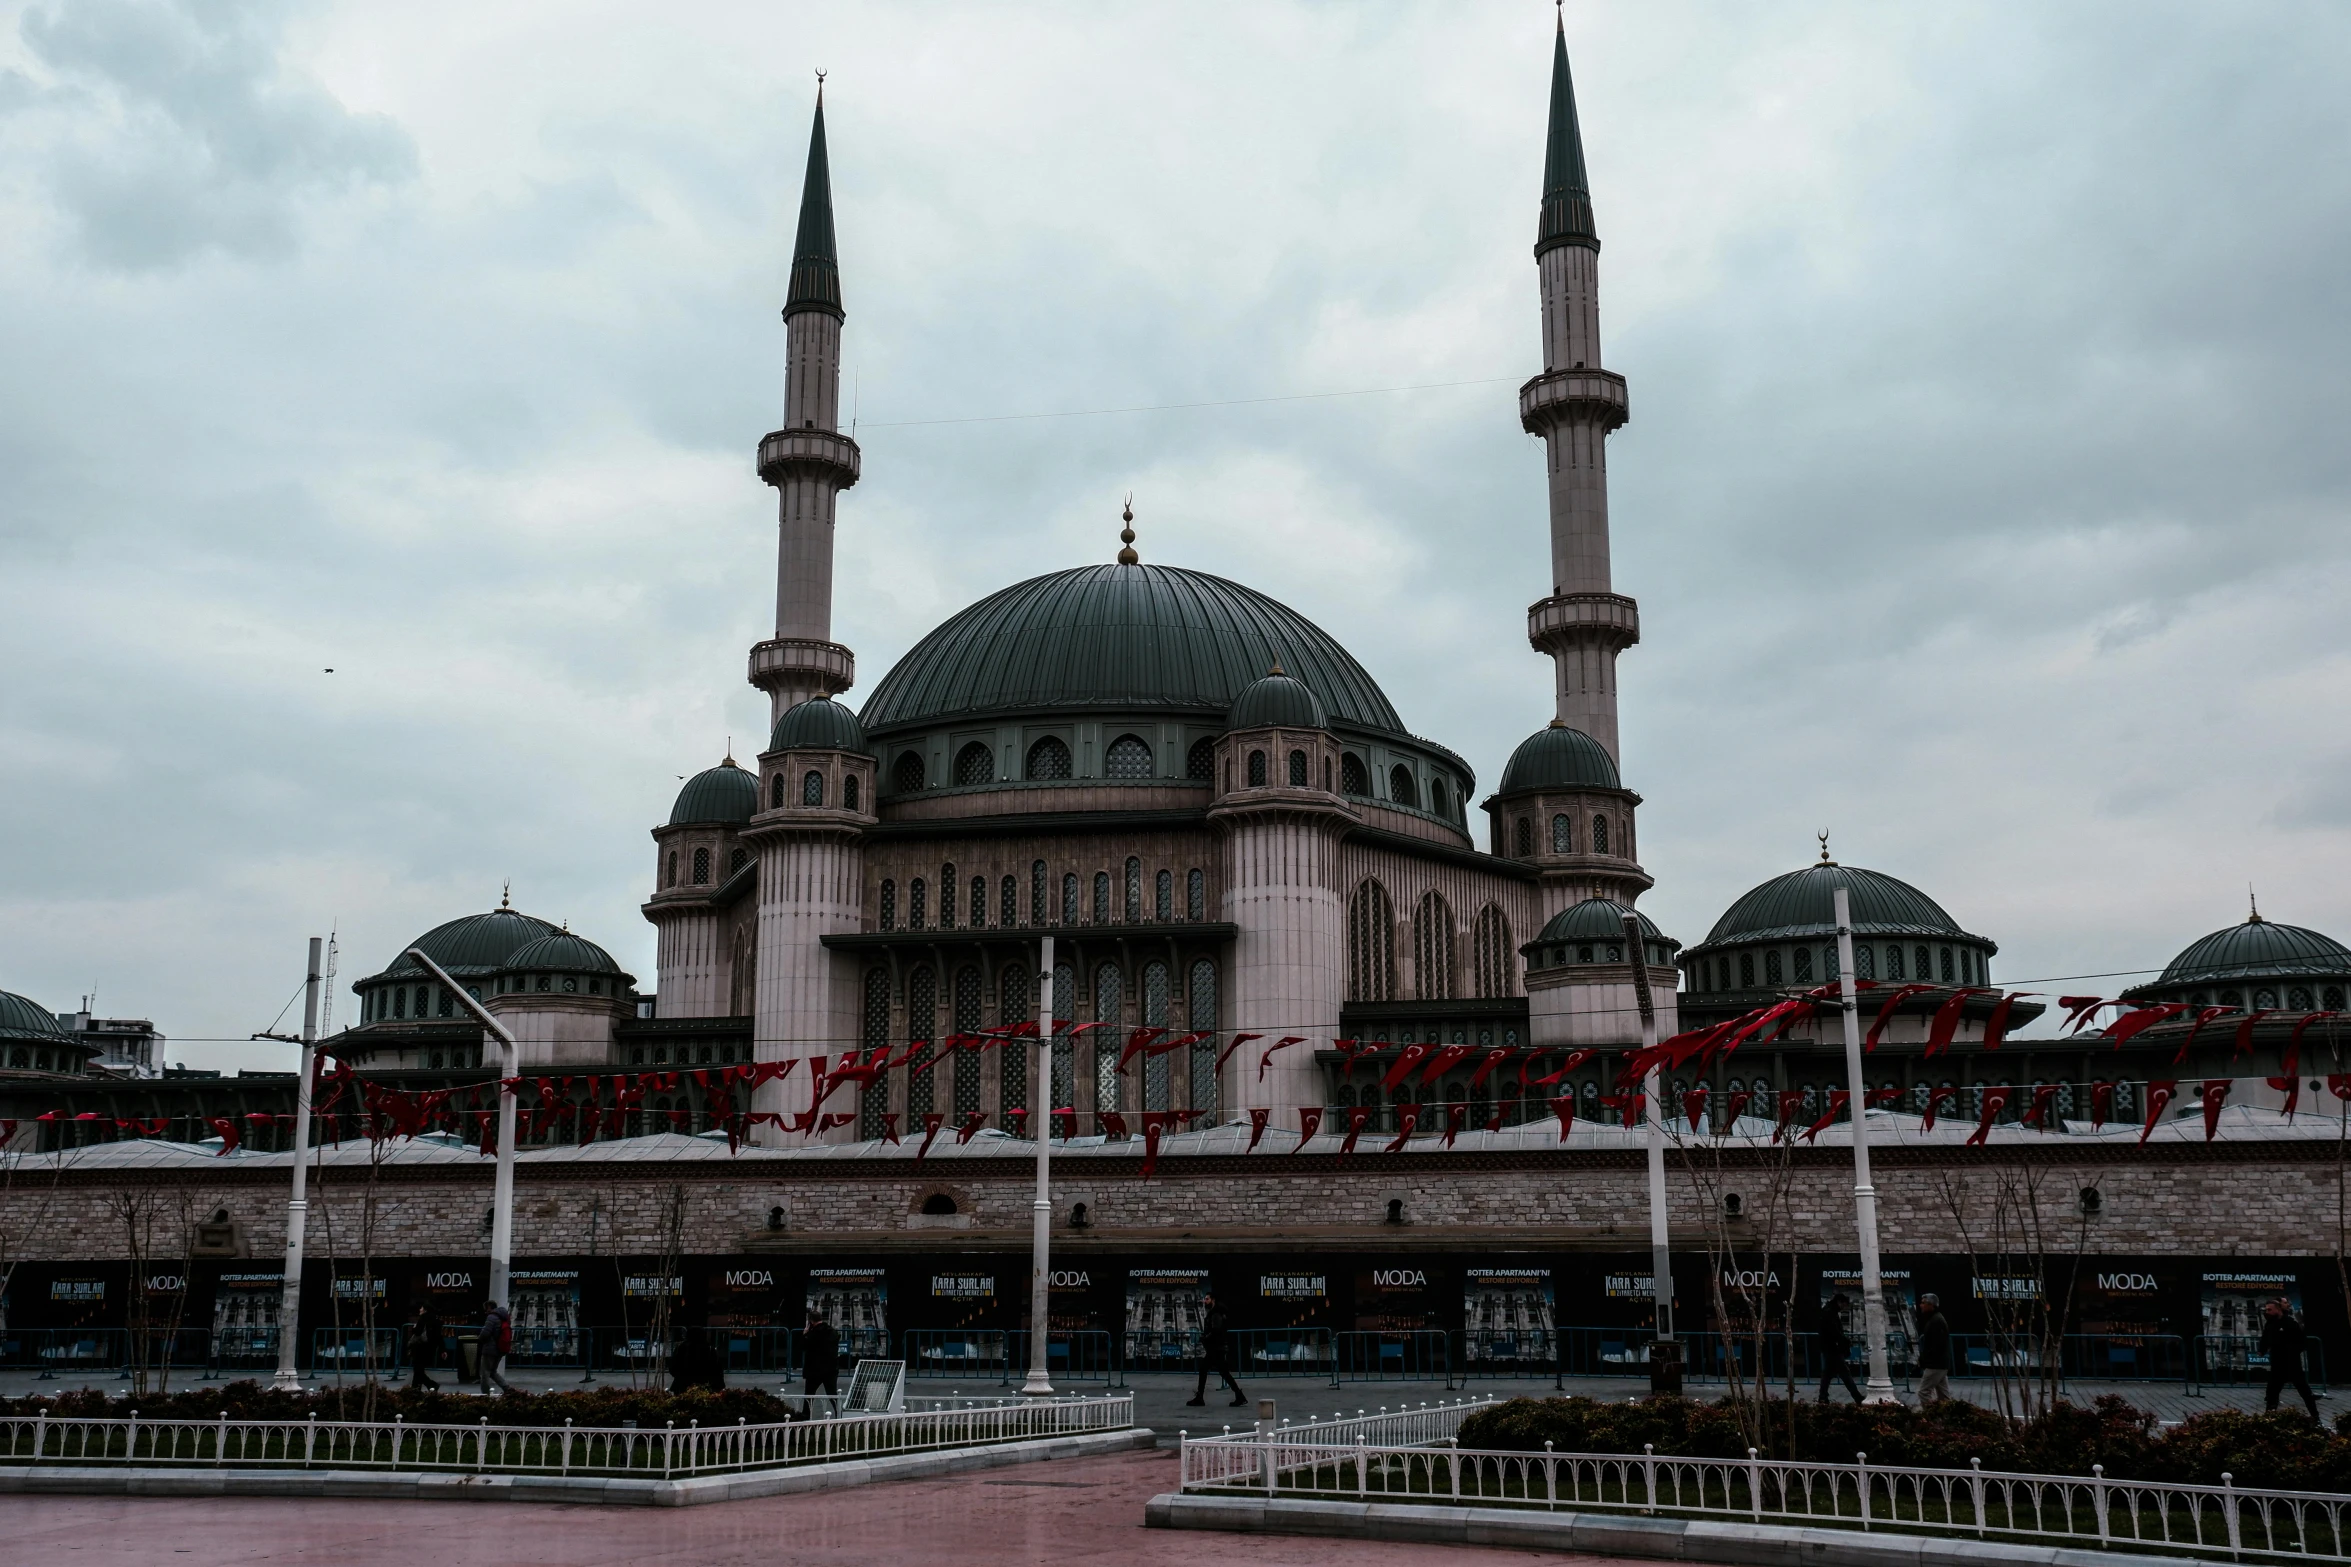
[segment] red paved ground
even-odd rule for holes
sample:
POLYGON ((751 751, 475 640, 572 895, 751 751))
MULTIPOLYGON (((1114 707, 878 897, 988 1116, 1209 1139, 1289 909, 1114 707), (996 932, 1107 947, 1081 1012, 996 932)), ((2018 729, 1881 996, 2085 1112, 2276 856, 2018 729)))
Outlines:
POLYGON ((646 1563, 715 1567, 952 1561, 959 1567, 1111 1560, 1123 1567, 1288 1567, 1292 1564, 1347 1564, 1597 1562, 1602 1558, 1144 1529, 1143 1503, 1174 1482, 1173 1453, 1147 1452, 994 1470, 938 1482, 906 1482, 686 1509, 648 1509, 472 1503, 46 1498, 12 1500, 0 1522, 0 1558, 17 1563, 127 1564, 234 1563, 384 1564, 388 1567, 578 1567, 646 1563))

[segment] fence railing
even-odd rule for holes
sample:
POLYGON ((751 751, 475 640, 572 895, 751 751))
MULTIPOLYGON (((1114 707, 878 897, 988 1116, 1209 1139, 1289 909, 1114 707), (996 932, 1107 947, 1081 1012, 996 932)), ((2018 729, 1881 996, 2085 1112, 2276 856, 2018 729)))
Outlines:
POLYGON ((1532 1328, 1523 1330, 1465 1329, 1460 1335, 1461 1350, 1454 1373, 1460 1378, 1529 1378, 1558 1375, 1562 1348, 1557 1328, 1532 1328))
POLYGON ((1329 1376, 1335 1368, 1334 1335, 1330 1329, 1311 1327, 1284 1329, 1261 1329, 1233 1330, 1230 1336, 1234 1364, 1239 1373, 1272 1376, 1329 1376))
POLYGON ((22 1465, 283 1468, 668 1477, 768 1469, 856 1456, 997 1444, 1132 1426, 1131 1395, 1048 1400, 964 1401, 895 1413, 826 1417, 777 1424, 648 1428, 524 1427, 425 1423, 299 1421, 173 1420, 0 1417, 0 1462, 22 1465))
MULTIPOLYGON (((2194 1342, 2197 1378, 2204 1382, 2231 1383, 2266 1382, 2271 1372, 2270 1358, 2262 1352, 2258 1336, 2201 1335, 2194 1342)), ((2323 1344, 2314 1335, 2306 1340, 2306 1374, 2313 1385, 2324 1386, 2328 1382, 2323 1344)))
POLYGON ((1291 1426, 1262 1439, 1254 1436, 1186 1441, 1181 1452, 1182 1491, 1250 1490, 1273 1496, 1359 1500, 1388 1498, 1509 1508, 1569 1508, 1731 1518, 1780 1525, 1916 1532, 2075 1546, 2250 1558, 2291 1557, 2351 1562, 2351 1495, 2239 1488, 2227 1474, 2217 1486, 2109 1479, 2098 1469, 2085 1476, 1873 1466, 1862 1453, 1850 1464, 1623 1454, 1482 1451, 1358 1440, 1291 1426))
MULTIPOLYGON (((1118 1339, 1110 1332, 1099 1330, 1048 1330, 1046 1342, 1048 1377, 1057 1382, 1101 1382, 1108 1386, 1125 1386, 1125 1368, 1118 1356, 1118 1339)), ((1029 1336, 1026 1330, 1012 1330, 1007 1336, 1007 1353, 1011 1361, 1004 1379, 1013 1383, 1025 1379, 1029 1362, 1029 1336)), ((1137 1369, 1160 1369, 1156 1364, 1137 1369)), ((1184 1369, 1179 1361, 1174 1369, 1184 1369)))
POLYGON ((1306 1452, 1376 1450, 1423 1450, 1453 1441, 1465 1419, 1478 1411, 1496 1406, 1495 1399, 1480 1398, 1414 1406, 1278 1427, 1270 1443, 1253 1434, 1182 1441, 1183 1489, 1208 1489, 1236 1485, 1260 1486, 1284 1464, 1294 1462, 1293 1445, 1301 1445, 1306 1452))
POLYGON ((1333 1387, 1348 1382, 1416 1381, 1439 1380, 1451 1387, 1453 1370, 1448 1333, 1442 1330, 1410 1330, 1406 1331, 1341 1331, 1333 1336, 1333 1387))
POLYGON ((901 1333, 902 1353, 909 1377, 1004 1380, 1011 1367, 1008 1332, 1001 1330, 908 1330, 901 1333))

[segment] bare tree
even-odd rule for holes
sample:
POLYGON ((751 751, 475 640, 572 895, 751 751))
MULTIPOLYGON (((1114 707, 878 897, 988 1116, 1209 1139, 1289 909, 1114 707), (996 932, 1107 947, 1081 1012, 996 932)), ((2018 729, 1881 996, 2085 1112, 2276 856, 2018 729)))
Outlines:
POLYGON ((193 1258, 195 1216, 193 1191, 184 1181, 159 1185, 119 1185, 106 1192, 101 1201, 121 1232, 130 1274, 126 1319, 129 1342, 124 1364, 131 1374, 133 1396, 166 1393, 174 1349, 185 1311, 188 1271, 193 1258), (176 1290, 154 1291, 151 1269, 165 1261, 176 1269, 176 1290), (155 1296, 167 1293, 172 1303, 166 1316, 158 1318, 155 1296))

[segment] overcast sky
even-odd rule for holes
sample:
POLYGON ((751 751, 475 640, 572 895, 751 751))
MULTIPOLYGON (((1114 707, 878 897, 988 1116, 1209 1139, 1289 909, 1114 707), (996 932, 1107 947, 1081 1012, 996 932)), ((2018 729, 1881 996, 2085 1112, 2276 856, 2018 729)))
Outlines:
MULTIPOLYGON (((980 6, 70 3, 0 11, 0 989, 157 1020, 192 1064, 269 1064, 270 1053, 206 1043, 268 1026, 300 981, 303 937, 339 927, 347 983, 429 926, 499 899, 591 935, 652 987, 651 842, 684 773, 760 749, 766 700, 742 681, 745 648, 773 625, 774 503, 751 458, 782 407, 782 298, 816 68, 824 68, 862 482, 841 505, 835 633, 858 653, 861 696, 924 629, 1007 581, 1113 554, 1119 498, 1133 490, 1144 558, 1227 574, 1300 607, 1362 658, 1414 729, 1463 753, 1489 788, 1513 744, 1549 717, 1549 666, 1524 643, 1524 607, 1548 588, 1542 457, 1514 418, 1514 384, 1540 368, 1533 258, 1553 10, 1548 4, 980 6), (1472 382, 1325 400, 977 424, 926 421, 1472 382)), ((1617 588, 1640 599, 1645 640, 1622 660, 1624 757, 1661 924, 1695 943, 1740 890, 1811 859, 1824 826, 1840 858, 1911 880, 2000 947, 2007 980, 2145 969, 2242 914, 2249 881, 2268 916, 2349 937, 2351 405, 2351 9, 2336 3, 1897 5, 1577 2, 1566 13, 1600 228, 1604 360, 1630 379, 1633 419, 1610 443, 1617 588)))

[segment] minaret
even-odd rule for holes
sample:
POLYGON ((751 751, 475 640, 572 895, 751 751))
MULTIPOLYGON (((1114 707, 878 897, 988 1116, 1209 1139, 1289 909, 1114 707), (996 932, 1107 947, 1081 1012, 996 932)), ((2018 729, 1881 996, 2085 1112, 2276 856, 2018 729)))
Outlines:
POLYGON ((779 492, 779 545, 775 636, 750 650, 749 681, 771 695, 771 724, 800 701, 841 692, 853 684, 853 654, 830 638, 834 524, 837 494, 858 482, 860 450, 838 427, 841 328, 844 321, 833 220, 820 80, 784 317, 788 362, 785 426, 761 439, 757 456, 758 475, 779 492))
POLYGON ((1590 734, 1619 762, 1616 667, 1617 654, 1638 640, 1637 605, 1611 590, 1605 440, 1628 416, 1625 379, 1602 368, 1597 301, 1597 240, 1562 23, 1555 45, 1543 194, 1535 252, 1540 280, 1544 371, 1520 389, 1522 426, 1545 440, 1549 477, 1552 592, 1529 609, 1529 641, 1555 660, 1556 717, 1567 726, 1590 734))

